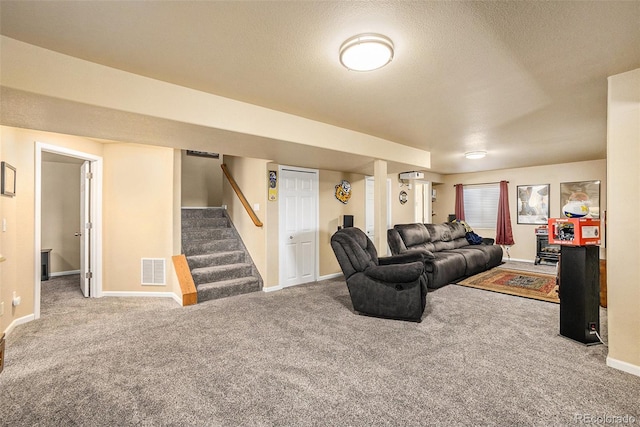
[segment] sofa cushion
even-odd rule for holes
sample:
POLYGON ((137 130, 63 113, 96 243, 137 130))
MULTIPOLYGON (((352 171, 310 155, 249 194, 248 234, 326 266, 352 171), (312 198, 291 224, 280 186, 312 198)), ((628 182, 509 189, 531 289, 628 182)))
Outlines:
POLYGON ((403 224, 395 225, 394 227, 398 232, 404 243, 407 248, 409 249, 414 246, 423 244, 431 241, 430 236, 428 231, 424 224, 415 223, 413 224, 403 224))
POLYGON ((459 248, 452 251, 463 256, 465 261, 465 269, 463 275, 468 276, 474 275, 487 269, 488 256, 484 252, 472 249, 473 248, 459 248))
POLYGON ((451 231, 449 227, 445 224, 425 224, 425 228, 426 227, 431 237, 431 242, 436 243, 434 242, 441 241, 452 241, 451 235, 451 231))
POLYGON ((434 289, 439 288, 450 283, 452 279, 456 279, 465 275, 466 266, 466 262, 462 254, 454 252, 444 251, 446 252, 434 252, 435 260, 425 264, 425 268, 427 272, 428 279, 428 287, 434 289))
POLYGON ((466 238, 467 237, 457 237, 459 238, 455 238, 452 242, 453 243, 455 248, 461 248, 471 246, 466 238))
POLYGON ((445 224, 450 228, 451 232, 452 239, 454 240, 458 238, 465 237, 466 235, 466 229, 464 225, 462 223, 458 222, 451 222, 445 224))
POLYGON ((456 249, 455 243, 452 241, 435 241, 433 243, 435 251, 451 250, 456 249))

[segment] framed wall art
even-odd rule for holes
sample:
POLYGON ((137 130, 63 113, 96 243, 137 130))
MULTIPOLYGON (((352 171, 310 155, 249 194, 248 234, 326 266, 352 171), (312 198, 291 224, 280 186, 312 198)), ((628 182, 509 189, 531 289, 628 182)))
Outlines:
POLYGON ((16 168, 3 161, 0 164, 0 169, 1 179, 0 188, 1 194, 10 197, 14 197, 16 193, 16 168))
POLYGON ((549 198, 550 184, 542 184, 538 185, 523 185, 517 186, 517 224, 533 224, 538 225, 547 224, 549 216, 549 198))
POLYGON ((561 218, 574 217, 587 217, 596 219, 600 218, 600 180, 594 180, 592 181, 585 181, 560 183, 560 198, 561 218))

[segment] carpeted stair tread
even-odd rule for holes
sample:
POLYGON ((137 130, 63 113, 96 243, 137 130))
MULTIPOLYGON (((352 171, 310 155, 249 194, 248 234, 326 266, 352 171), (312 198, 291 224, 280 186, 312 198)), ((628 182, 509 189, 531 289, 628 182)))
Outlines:
POLYGON ((198 300, 199 302, 216 299, 260 291, 260 286, 259 279, 252 276, 239 278, 209 283, 197 284, 198 300))
POLYGON ((212 228, 229 227, 229 223, 227 218, 188 218, 182 220, 182 230, 190 230, 200 228, 212 228))
POLYGON ((244 262, 245 258, 245 253, 241 250, 237 250, 233 251, 228 251, 188 256, 187 261, 191 269, 220 265, 240 263, 244 262))
POLYGON ((219 240, 232 238, 234 237, 234 233, 232 229, 228 227, 222 228, 198 228, 186 230, 182 231, 183 240, 192 242, 199 240, 219 240))
POLYGON ((237 264, 223 265, 207 267, 196 268, 192 270, 192 276, 196 285, 203 283, 218 281, 222 281, 251 275, 251 264, 245 263, 239 263, 237 264))
POLYGON ((181 219, 198 218, 224 218, 224 208, 183 208, 181 212, 181 219))
POLYGON ((198 255, 231 250, 240 250, 240 244, 238 239, 222 239, 220 240, 208 240, 194 241, 183 243, 183 250, 186 256, 198 255))

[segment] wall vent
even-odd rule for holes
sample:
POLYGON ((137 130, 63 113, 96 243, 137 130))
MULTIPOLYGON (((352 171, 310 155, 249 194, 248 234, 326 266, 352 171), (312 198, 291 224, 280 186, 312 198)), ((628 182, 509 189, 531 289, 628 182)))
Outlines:
POLYGON ((141 261, 141 285, 165 285, 166 283, 165 271, 166 271, 165 259, 159 258, 143 258, 141 261))

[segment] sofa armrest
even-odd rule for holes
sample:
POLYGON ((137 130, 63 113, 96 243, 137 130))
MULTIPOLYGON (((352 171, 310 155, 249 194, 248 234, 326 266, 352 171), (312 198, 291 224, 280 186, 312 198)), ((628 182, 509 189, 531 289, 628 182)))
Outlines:
POLYGON ((493 245, 495 241, 495 239, 491 238, 482 238, 483 241, 482 244, 487 245, 493 245))
POLYGON ((407 283, 417 281, 424 271, 424 264, 421 262, 412 262, 414 263, 403 264, 381 265, 374 265, 367 268, 364 273, 367 277, 384 282, 390 286, 393 286, 397 283, 407 283))
POLYGON ((400 254, 384 257, 378 257, 379 265, 404 264, 419 261, 424 262, 424 255, 420 252, 411 250, 400 254))

